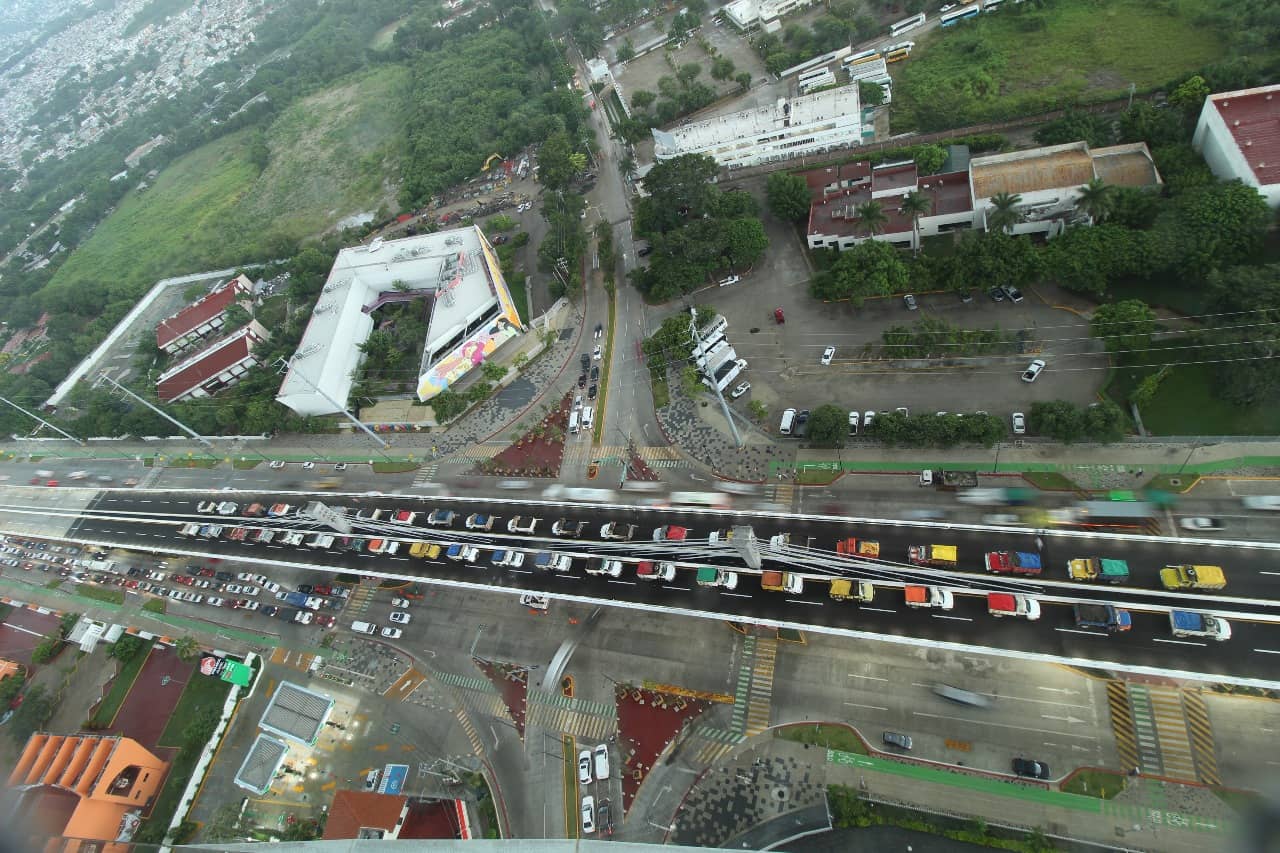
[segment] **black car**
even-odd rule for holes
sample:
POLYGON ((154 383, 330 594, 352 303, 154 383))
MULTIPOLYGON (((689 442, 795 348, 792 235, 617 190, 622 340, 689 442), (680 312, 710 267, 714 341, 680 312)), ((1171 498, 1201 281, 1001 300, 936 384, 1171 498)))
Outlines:
POLYGON ((303 594, 309 595, 313 592, 314 588, 312 585, 306 584, 302 584, 298 586, 297 591, 303 594))
POLYGON ((1050 779, 1050 769, 1048 765, 1038 761, 1017 757, 1012 760, 1012 771, 1016 776, 1040 779, 1050 779))
POLYGON ((598 806, 597 811, 596 825, 601 835, 610 836, 614 833, 614 825, 612 819, 609 800, 604 798, 598 806))
POLYGON ((589 353, 582 353, 580 357, 581 368, 584 373, 591 367, 591 357, 589 353))
POLYGON ((594 400, 597 395, 598 386, 596 382, 592 382, 588 390, 588 400, 594 400))
POLYGON ((141 569, 134 567, 130 567, 127 571, 127 575, 130 577, 136 577, 141 575, 142 573, 141 569))
POLYGON ((578 378, 577 384, 578 388, 585 388, 587 381, 587 373, 583 372, 578 378))
POLYGON ((268 605, 261 608, 261 612, 268 616, 276 616, 280 611, 280 607, 273 605, 268 605))
POLYGON ((882 735, 882 740, 884 744, 891 746, 896 747, 905 751, 910 751, 913 745, 911 737, 905 734, 891 731, 884 731, 882 735))
POLYGON ((653 249, 652 247, 647 245, 637 248, 637 256, 643 257, 647 256, 652 253, 653 249))
POLYGON ((231 573, 224 571, 215 572, 215 578, 220 581, 227 582, 233 581, 234 577, 231 573))
POLYGON ((989 297, 995 302, 1000 302, 1004 301, 1005 297, 1003 290, 998 286, 991 288, 988 292, 989 297))
POLYGON ((959 298, 962 303, 968 304, 973 302, 973 295, 971 290, 967 289, 958 293, 959 298))
POLYGON ((277 609, 277 612, 273 615, 283 620, 283 621, 292 622, 297 612, 299 611, 291 609, 277 609))
POLYGON ((593 366, 590 372, 590 378, 593 383, 599 378, 599 366, 593 366))

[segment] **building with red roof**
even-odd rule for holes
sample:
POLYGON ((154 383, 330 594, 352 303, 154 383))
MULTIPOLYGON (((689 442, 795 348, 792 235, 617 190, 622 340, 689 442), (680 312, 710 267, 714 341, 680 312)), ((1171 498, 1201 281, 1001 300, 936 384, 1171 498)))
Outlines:
POLYGON ((1211 95, 1204 103, 1193 138, 1193 147, 1203 155, 1207 164, 1215 175, 1224 180, 1237 179, 1259 191, 1272 209, 1280 206, 1280 84, 1211 95))
POLYGON ((328 813, 323 840, 358 839, 468 839, 472 837, 470 822, 464 801, 448 799, 428 799, 353 790, 341 790, 336 792, 328 813))
POLYGON ((164 403, 207 397, 226 387, 236 384, 244 374, 260 364, 254 353, 255 347, 267 339, 268 333, 256 320, 247 325, 187 356, 162 374, 157 381, 157 396, 164 403))
POLYGON ((225 322, 225 313, 229 306, 251 299, 253 291, 252 282, 242 274, 235 278, 219 285, 195 302, 162 321, 156 328, 157 348, 171 355, 188 349, 222 329, 225 322))

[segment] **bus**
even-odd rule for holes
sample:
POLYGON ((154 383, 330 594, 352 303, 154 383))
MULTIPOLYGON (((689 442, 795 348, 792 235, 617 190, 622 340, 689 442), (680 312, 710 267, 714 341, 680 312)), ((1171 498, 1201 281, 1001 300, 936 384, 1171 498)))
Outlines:
POLYGON ((909 41, 887 47, 885 50, 885 57, 886 61, 891 63, 906 59, 910 54, 914 46, 914 42, 909 41))
POLYGON ((1002 5, 1003 0, 982 0, 982 11, 985 13, 994 11, 1002 5))
POLYGON ((819 89, 832 86, 836 83, 836 78, 829 71, 822 76, 814 78, 799 84, 799 90, 801 94, 808 94, 819 89))
POLYGON ((926 14, 923 12, 892 24, 889 31, 890 36, 894 38, 922 26, 926 23, 926 14))
POLYGON ((797 77, 797 83, 802 86, 811 81, 822 78, 830 74, 829 70, 825 65, 802 73, 797 77))
POLYGON ((1142 501, 1082 501, 1075 504, 1076 526, 1094 528, 1150 531, 1158 526, 1157 516, 1159 509, 1155 504, 1142 501))
POLYGON ((942 27, 947 27, 955 25, 963 20, 975 17, 980 13, 981 9, 980 5, 976 2, 970 5, 965 6, 942 15, 939 20, 942 27))
POLYGON ((732 501, 728 495, 716 492, 672 492, 669 497, 669 504, 673 507, 696 507, 714 509, 729 509, 732 501))
POLYGON ((847 69, 863 63, 873 61, 880 58, 880 53, 878 49, 869 49, 851 55, 842 61, 842 68, 847 69))

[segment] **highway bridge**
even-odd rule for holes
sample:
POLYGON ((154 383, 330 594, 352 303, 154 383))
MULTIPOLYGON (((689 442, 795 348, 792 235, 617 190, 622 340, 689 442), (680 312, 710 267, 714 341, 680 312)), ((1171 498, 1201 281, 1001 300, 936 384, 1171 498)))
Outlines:
POLYGON ((92 494, 63 509, 24 500, 21 488, 0 498, 8 528, 17 531, 23 518, 66 517, 65 539, 142 551, 212 557, 247 563, 266 571, 272 564, 413 579, 420 582, 520 594, 533 591, 550 597, 886 640, 1145 673, 1172 673, 1277 688, 1275 661, 1280 652, 1280 615, 1274 587, 1280 586, 1280 543, 1160 538, 1096 532, 983 527, 963 524, 516 499, 335 494, 110 490, 92 494), (310 533, 333 530, 307 517, 246 517, 241 514, 251 503, 301 505, 313 500, 345 511, 351 527, 347 543, 324 549, 228 540, 227 532, 238 526, 310 533), (764 567, 803 574, 805 589, 796 595, 762 589, 758 571, 747 568, 733 543, 711 542, 710 533, 742 525, 753 528, 764 567), (407 544, 396 555, 354 550, 354 542, 375 539, 477 545, 481 552, 475 564, 409 557, 407 544), (1222 591, 1170 592, 1161 588, 1157 575, 1166 564, 1222 565, 1229 583, 1222 591), (1168 611, 1173 607, 1218 615, 1230 621, 1233 635, 1226 643, 1171 635, 1168 611), (1102 586, 1067 580, 1067 560, 1094 556, 1127 560, 1132 574, 1126 586, 1102 586), (1109 602, 1132 612, 1133 630, 1119 633, 1076 627, 1073 604, 1109 602), (1038 552, 1045 567, 1041 577, 993 576, 984 570, 983 555, 994 550, 1038 552), (1044 611, 1039 621, 992 617, 986 609, 988 592, 1017 592, 1035 597, 1044 611), (955 591, 955 608, 947 611, 905 607, 902 586, 927 583, 955 591), (958 565, 944 569, 912 566, 906 560, 909 545, 956 545, 958 565), (864 579, 876 585, 874 601, 862 604, 829 598, 831 578, 864 579), (737 588, 702 587, 693 580, 698 566, 719 566, 739 572, 737 588), (857 559, 835 553, 835 544, 848 537, 879 541, 881 560, 857 559), (673 561, 680 569, 672 582, 638 579, 634 567, 639 561, 673 561), (575 560, 569 572, 543 572, 532 568, 532 554, 547 550, 575 560), (498 548, 523 550, 531 555, 519 569, 494 567, 489 557, 498 548), (632 541, 601 540, 600 527, 610 520, 638 526, 632 541), (618 578, 586 573, 588 559, 619 559, 627 565, 618 578), (355 518, 376 509, 416 511, 413 524, 355 518), (225 533, 217 540, 180 535, 179 528, 190 523, 223 525, 225 533), (552 535, 552 524, 562 517, 587 523, 580 539, 552 535), (510 535, 506 525, 515 516, 541 518, 534 535, 510 535), (653 541, 653 531, 664 524, 688 528, 684 541, 653 541), (466 531, 463 520, 472 512, 496 517, 491 531, 466 531), (457 512, 451 527, 428 527, 425 515, 437 507, 457 512), (235 502, 236 513, 225 516, 197 511, 210 500, 235 502), (777 534, 789 534, 789 544, 768 544, 777 534))

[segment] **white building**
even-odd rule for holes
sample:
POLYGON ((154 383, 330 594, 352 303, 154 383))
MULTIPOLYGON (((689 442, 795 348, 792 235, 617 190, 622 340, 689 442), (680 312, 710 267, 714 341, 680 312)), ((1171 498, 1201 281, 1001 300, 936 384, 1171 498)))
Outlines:
POLYGON ((331 415, 345 406, 361 359, 360 347, 374 329, 373 313, 384 304, 418 298, 431 300, 427 336, 419 372, 417 395, 424 402, 450 386, 524 330, 501 272, 498 259, 478 226, 474 226, 384 242, 380 239, 340 251, 276 399, 301 415, 331 415))
POLYGON ((1204 103, 1193 138, 1193 147, 1201 153, 1213 173, 1223 180, 1238 179, 1247 185, 1256 188, 1272 208, 1280 207, 1280 84, 1212 95, 1204 103))
POLYGON ((855 145, 862 141, 863 129, 857 84, 788 99, 780 97, 775 104, 692 123, 667 131, 653 129, 655 159, 660 161, 687 154, 701 154, 713 157, 720 165, 733 168, 757 165, 855 145))
POLYGON ((734 25, 743 30, 772 21, 812 4, 813 0, 735 0, 721 10, 734 25))

